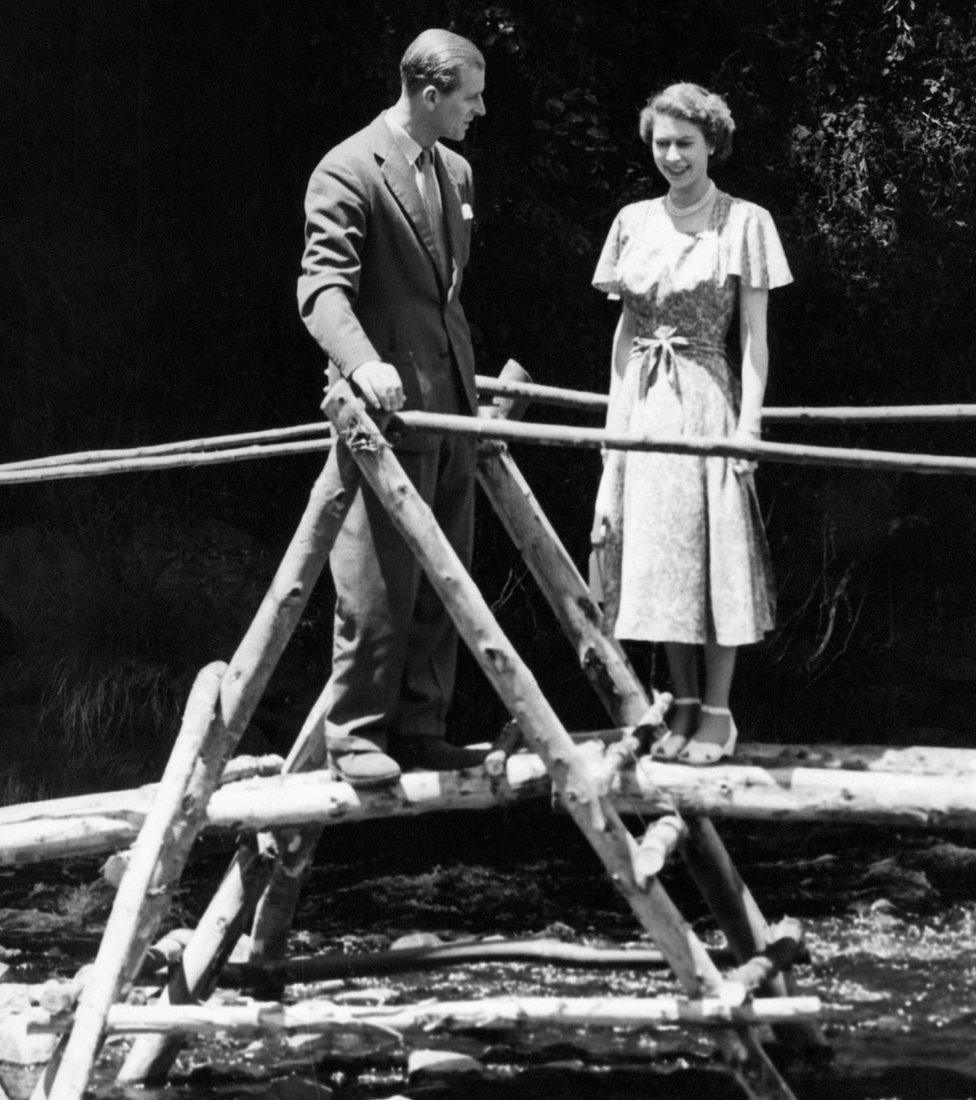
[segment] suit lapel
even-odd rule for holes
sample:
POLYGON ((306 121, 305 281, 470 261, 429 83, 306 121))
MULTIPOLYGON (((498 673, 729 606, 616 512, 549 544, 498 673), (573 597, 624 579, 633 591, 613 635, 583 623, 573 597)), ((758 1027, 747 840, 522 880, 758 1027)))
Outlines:
POLYGON ((411 223, 426 251, 436 277, 443 290, 442 279, 438 270, 437 249, 426 208, 417 186, 414 170, 396 143, 382 116, 375 123, 376 137, 373 149, 382 162, 381 169, 385 182, 411 223))

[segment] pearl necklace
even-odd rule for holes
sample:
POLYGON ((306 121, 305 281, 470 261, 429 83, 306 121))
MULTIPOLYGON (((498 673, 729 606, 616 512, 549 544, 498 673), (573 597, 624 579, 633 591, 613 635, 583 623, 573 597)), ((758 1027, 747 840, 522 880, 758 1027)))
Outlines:
POLYGON ((677 218, 686 218, 703 210, 713 198, 717 190, 713 181, 704 195, 696 202, 684 207, 675 207, 669 190, 664 199, 665 207, 670 216, 677 218))

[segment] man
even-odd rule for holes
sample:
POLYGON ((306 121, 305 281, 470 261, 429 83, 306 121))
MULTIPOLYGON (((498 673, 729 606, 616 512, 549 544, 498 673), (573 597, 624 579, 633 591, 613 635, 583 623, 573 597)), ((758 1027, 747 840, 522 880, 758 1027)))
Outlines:
MULTIPOLYGON (((392 412, 402 408, 477 415, 474 359, 468 325, 457 295, 470 246, 472 183, 468 161, 438 142, 443 138, 461 141, 474 118, 484 115, 484 58, 471 42, 446 30, 425 30, 407 49, 401 61, 401 94, 395 105, 327 154, 312 175, 306 199, 306 247, 297 291, 302 319, 330 359, 329 374, 350 379, 373 408, 392 412)), ((402 766, 449 770, 480 764, 484 754, 447 743, 444 718, 453 692, 457 637, 447 612, 375 495, 365 486, 357 494, 329 560, 337 592, 331 677, 308 721, 323 725, 332 770, 355 785, 395 781, 402 766)), ((471 560, 475 457, 474 440, 430 434, 405 439, 396 455, 466 566, 471 560)))

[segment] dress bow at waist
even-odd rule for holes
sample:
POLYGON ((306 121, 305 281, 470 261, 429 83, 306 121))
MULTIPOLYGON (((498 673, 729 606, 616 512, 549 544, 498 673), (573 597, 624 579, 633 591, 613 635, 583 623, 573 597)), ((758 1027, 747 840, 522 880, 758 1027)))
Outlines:
POLYGON ((678 379, 676 365, 677 353, 676 348, 688 346, 689 342, 687 338, 675 334, 677 330, 671 325, 661 325, 656 328, 652 337, 638 337, 634 339, 633 350, 641 355, 639 395, 642 400, 656 379, 659 370, 663 370, 664 376, 680 398, 680 384, 678 379))
POLYGON ((643 399, 661 371, 680 400, 681 394, 679 375, 677 367, 678 349, 687 349, 692 347, 699 352, 724 354, 724 349, 717 345, 677 335, 677 329, 670 325, 661 325, 656 328, 652 337, 637 337, 633 340, 632 353, 641 357, 640 370, 639 397, 643 399))

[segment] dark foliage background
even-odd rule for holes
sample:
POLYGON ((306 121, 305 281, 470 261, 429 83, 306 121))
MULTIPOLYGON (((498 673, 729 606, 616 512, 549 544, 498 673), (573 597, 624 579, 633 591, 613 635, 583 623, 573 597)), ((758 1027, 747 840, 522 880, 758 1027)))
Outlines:
MULTIPOLYGON (((424 25, 447 25, 480 43, 488 60, 487 114, 464 145, 478 182, 476 241, 465 297, 484 374, 514 356, 542 383, 604 389, 614 310, 588 287, 597 252, 616 208, 660 189, 634 123, 645 97, 673 79, 696 79, 726 94, 739 126, 734 156, 716 177, 721 187, 770 207, 783 235, 797 283, 773 296, 771 404, 877 404, 974 401, 976 13, 962 0, 768 0, 651 5, 644 0, 557 0, 488 7, 463 0, 305 0, 186 3, 41 0, 8 10, 4 38, 0 236, 3 456, 10 458, 157 442, 317 419, 322 364, 294 309, 306 178, 323 152, 394 99, 398 55, 424 25)), ((319 460, 297 459, 2 489, 0 513, 0 798, 129 783, 156 774, 171 741, 188 684, 202 663, 231 654, 299 517, 319 460)), ((766 466, 759 476, 780 587, 780 631, 744 657, 735 701, 742 728, 760 739, 971 742, 976 694, 976 497, 972 480, 766 466)), ((480 514, 475 575, 568 726, 597 727, 605 721, 533 584, 491 514, 480 514)), ((326 578, 277 674, 245 747, 286 746, 327 675, 331 608, 326 578)), ((583 564, 598 466, 592 455, 526 449, 516 455, 570 550, 583 564)), ((779 428, 775 437, 941 453, 974 453, 972 427, 779 428)), ((490 738, 505 717, 470 660, 463 656, 453 720, 460 740, 490 738)), ((632 655, 649 672, 654 656, 645 647, 632 655)))

